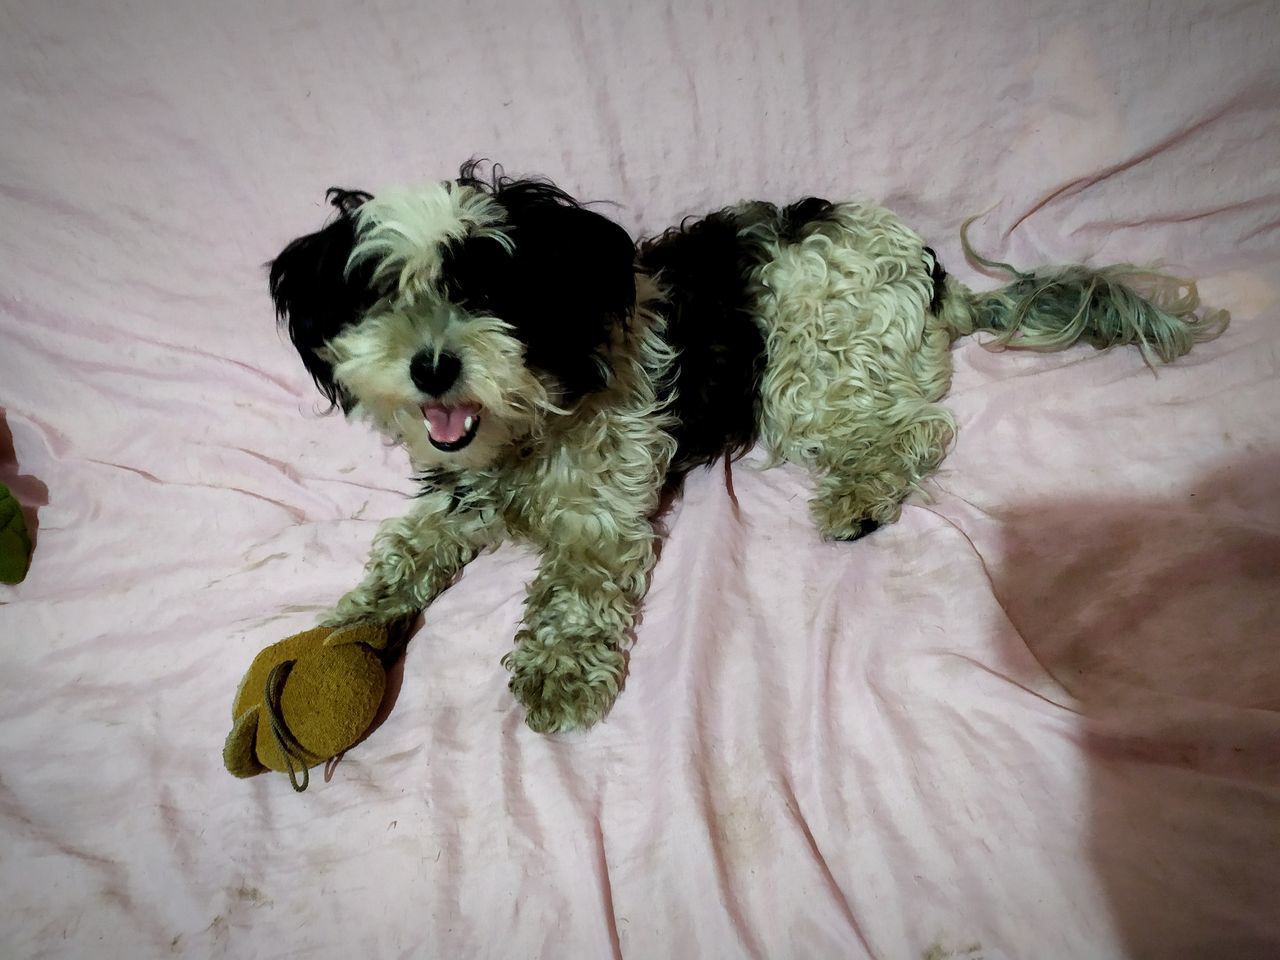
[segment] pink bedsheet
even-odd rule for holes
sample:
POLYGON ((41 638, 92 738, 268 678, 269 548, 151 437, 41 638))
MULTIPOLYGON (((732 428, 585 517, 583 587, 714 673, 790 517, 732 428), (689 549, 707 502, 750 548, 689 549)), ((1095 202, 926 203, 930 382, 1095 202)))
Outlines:
POLYGON ((832 0, 675 4, 604 2, 6 2, 0 4, 0 400, 14 452, 1 469, 38 530, 30 579, 0 596, 0 957, 310 957, 947 958, 1272 957, 1280 955, 1280 25, 1275 3, 843 3, 832 0), (472 153, 552 176, 579 196, 618 200, 617 217, 638 231, 744 196, 871 195, 900 209, 965 280, 956 231, 964 215, 998 204, 975 231, 981 246, 1014 261, 1165 258, 1203 278, 1202 292, 1235 315, 1228 334, 1153 378, 1136 352, 1019 355, 958 343, 953 405, 962 434, 928 501, 912 501, 899 523, 856 545, 820 543, 805 519, 806 476, 793 468, 699 472, 673 511, 623 696, 607 722, 589 734, 546 738, 524 729, 500 667, 535 559, 515 548, 482 558, 432 610, 408 651, 397 704, 386 724, 301 797, 280 777, 233 781, 218 757, 236 681, 259 647, 305 626, 355 580, 373 530, 410 492, 403 460, 362 428, 325 416, 297 359, 273 327, 261 263, 322 218, 322 189, 445 176, 472 153))

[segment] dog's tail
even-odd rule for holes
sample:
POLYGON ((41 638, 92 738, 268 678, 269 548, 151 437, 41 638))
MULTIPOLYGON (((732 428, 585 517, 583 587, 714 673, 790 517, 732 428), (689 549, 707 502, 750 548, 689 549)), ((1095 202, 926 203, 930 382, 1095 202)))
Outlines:
POLYGON ((989 260, 973 250, 966 233, 974 217, 963 224, 960 236, 965 255, 972 264, 1010 275, 1013 279, 1003 287, 987 292, 974 292, 947 275, 939 312, 956 338, 981 330, 996 332, 992 346, 1047 351, 1061 350, 1083 341, 1101 349, 1116 345, 1138 345, 1149 364, 1153 356, 1167 363, 1187 353, 1195 343, 1213 339, 1224 331, 1231 319, 1226 310, 1202 310, 1195 283, 1155 271, 1123 263, 1095 268, 1078 265, 1047 267, 1024 273, 1005 263, 989 260))

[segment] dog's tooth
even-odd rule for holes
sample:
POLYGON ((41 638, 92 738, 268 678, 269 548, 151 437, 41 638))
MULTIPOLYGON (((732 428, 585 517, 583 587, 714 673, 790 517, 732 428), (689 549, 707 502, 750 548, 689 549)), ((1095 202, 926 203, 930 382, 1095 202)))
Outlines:
POLYGON ((429 419, 423 418, 423 424, 429 435, 431 435, 431 425, 429 419))
POLYGON ((471 415, 465 418, 464 425, 464 430, 468 432, 473 428, 474 419, 471 415))

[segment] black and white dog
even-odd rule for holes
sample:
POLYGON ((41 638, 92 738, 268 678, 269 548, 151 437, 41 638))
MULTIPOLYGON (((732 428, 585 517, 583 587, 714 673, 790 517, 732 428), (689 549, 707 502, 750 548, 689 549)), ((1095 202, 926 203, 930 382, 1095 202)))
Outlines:
POLYGON ((939 402, 949 388, 951 342, 978 329, 993 330, 1004 344, 1040 349, 1132 343, 1168 362, 1225 327, 1225 313, 1198 316, 1194 286, 1128 267, 1055 269, 1026 273, 967 254, 1014 277, 1001 290, 976 294, 945 273, 931 250, 892 214, 872 204, 808 199, 783 207, 753 201, 722 210, 635 245, 625 230, 546 181, 489 176, 469 162, 455 179, 378 194, 331 190, 336 216, 324 229, 291 242, 271 265, 270 287, 277 311, 318 387, 330 400, 406 447, 423 487, 408 513, 379 529, 362 583, 338 602, 325 623, 402 619, 426 607, 477 553, 509 537, 524 540, 542 553, 515 646, 504 661, 532 729, 554 731, 590 726, 605 714, 620 689, 628 637, 654 558, 653 518, 661 492, 692 468, 761 445, 772 460, 806 464, 816 479, 811 514, 824 537, 850 541, 898 517, 901 502, 940 463, 954 434, 954 420, 939 402))

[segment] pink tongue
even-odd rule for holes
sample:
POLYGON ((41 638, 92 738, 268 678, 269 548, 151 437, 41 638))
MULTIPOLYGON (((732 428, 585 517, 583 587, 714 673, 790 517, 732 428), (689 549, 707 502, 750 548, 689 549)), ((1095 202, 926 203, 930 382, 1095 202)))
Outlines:
POLYGON ((480 408, 478 404, 467 404, 452 407, 440 405, 424 405, 422 409, 425 418, 428 422, 432 438, 441 443, 452 443, 462 438, 466 432, 465 420, 469 417, 479 416, 480 408))

